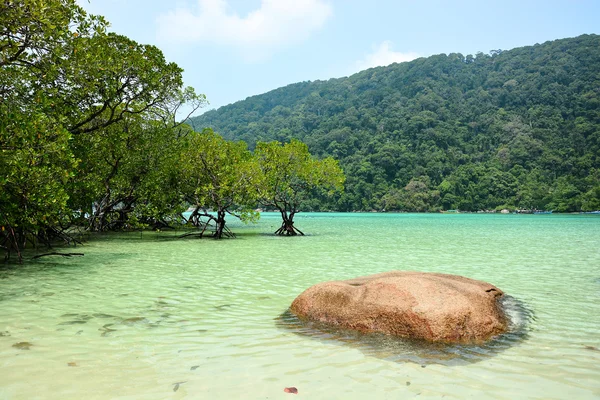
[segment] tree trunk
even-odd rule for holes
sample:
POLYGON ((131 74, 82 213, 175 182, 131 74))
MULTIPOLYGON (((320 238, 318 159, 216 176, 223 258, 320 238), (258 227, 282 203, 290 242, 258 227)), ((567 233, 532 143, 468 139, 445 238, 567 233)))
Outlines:
POLYGON ((295 213, 295 211, 290 212, 289 215, 286 210, 280 209, 280 211, 282 218, 282 226, 274 234, 284 236, 288 236, 305 235, 301 231, 294 226, 293 220, 295 213))
POLYGON ((217 217, 215 221, 216 226, 215 228, 215 232, 213 236, 217 239, 221 239, 222 238, 225 227, 225 210, 218 209, 217 213, 217 217))
MULTIPOLYGON (((212 228, 214 222, 214 231, 211 237, 218 239, 225 237, 235 238, 235 234, 227 227, 225 218, 226 214, 226 209, 218 209, 216 217, 205 210, 201 212, 201 208, 197 207, 192 213, 188 220, 193 225, 202 231, 198 235, 199 237, 203 237, 204 233, 208 228, 212 228), (203 222, 202 217, 206 218, 208 220, 203 222)), ((190 235, 184 235, 184 237, 190 235)), ((192 235, 196 234, 189 234, 192 235)))
POLYGON ((94 207, 89 223, 88 230, 96 232, 100 232, 104 230, 106 226, 106 218, 108 213, 112 207, 110 203, 110 192, 107 192, 101 200, 101 201, 95 203, 93 209, 94 207))
POLYGON ((0 238, 0 249, 4 249, 5 253, 4 261, 7 262, 10 258, 13 251, 17 254, 18 262, 21 263, 22 261, 22 255, 20 250, 24 247, 24 240, 23 243, 23 247, 21 247, 21 237, 24 236, 21 229, 15 229, 8 224, 7 223, 5 227, 3 224, 2 236, 0 238))

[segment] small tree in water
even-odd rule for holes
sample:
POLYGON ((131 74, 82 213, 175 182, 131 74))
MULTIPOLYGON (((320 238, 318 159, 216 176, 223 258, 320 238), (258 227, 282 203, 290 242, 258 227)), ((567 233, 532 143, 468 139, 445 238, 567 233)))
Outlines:
POLYGON ((189 220, 195 225, 203 228, 200 234, 202 237, 209 224, 203 224, 199 221, 204 217, 210 222, 214 222, 215 227, 213 237, 220 239, 224 236, 235 236, 226 226, 225 218, 227 213, 234 215, 245 222, 254 220, 258 218, 258 213, 253 210, 258 201, 258 188, 262 186, 262 174, 256 161, 248 150, 245 142, 228 142, 210 129, 206 129, 201 133, 196 133, 191 136, 188 148, 182 155, 182 166, 185 182, 189 186, 187 190, 188 201, 196 206, 189 220))
POLYGON ((307 145, 297 140, 293 140, 289 143, 283 144, 276 141, 267 143, 261 142, 257 143, 255 154, 264 175, 263 193, 261 195, 261 202, 267 207, 274 207, 282 214, 282 225, 274 234, 292 236, 304 233, 294 226, 294 215, 300 211, 300 207, 303 202, 316 192, 321 191, 329 195, 337 191, 342 191, 345 177, 336 160, 330 157, 320 160, 315 159, 310 155, 307 145))

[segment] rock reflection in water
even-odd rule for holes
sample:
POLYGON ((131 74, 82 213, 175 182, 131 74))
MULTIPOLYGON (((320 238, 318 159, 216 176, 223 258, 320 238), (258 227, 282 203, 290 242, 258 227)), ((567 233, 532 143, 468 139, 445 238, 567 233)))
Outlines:
POLYGON ((500 335, 483 344, 478 345, 468 344, 453 344, 435 343, 375 333, 366 334, 350 330, 338 328, 316 322, 301 320, 288 310, 275 319, 277 327, 305 336, 339 345, 348 346, 359 349, 367 355, 396 362, 411 362, 423 365, 430 364, 440 364, 448 366, 461 365, 477 362, 495 355, 526 340, 528 336, 529 324, 534 318, 533 312, 522 302, 506 294, 500 302, 510 321, 508 332, 500 335))

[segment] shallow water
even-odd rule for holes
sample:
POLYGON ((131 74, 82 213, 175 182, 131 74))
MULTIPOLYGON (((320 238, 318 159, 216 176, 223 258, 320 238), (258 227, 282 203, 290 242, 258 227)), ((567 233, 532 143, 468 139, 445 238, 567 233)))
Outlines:
POLYGON ((284 239, 266 234, 279 226, 278 215, 265 213, 257 226, 232 225, 239 239, 218 241, 190 239, 172 240, 169 234, 151 232, 102 236, 72 251, 85 252, 85 257, 62 258, 48 257, 0 270, 0 399, 183 399, 243 399, 285 398, 284 387, 296 386, 301 396, 312 399, 484 398, 497 399, 600 399, 600 220, 598 216, 552 215, 298 214, 296 224, 308 236, 284 239), (367 337, 300 324, 284 312, 295 297, 311 284, 327 280, 348 278, 397 269, 453 273, 484 280, 500 287, 515 300, 511 306, 515 330, 485 346, 442 347, 372 335, 367 337))

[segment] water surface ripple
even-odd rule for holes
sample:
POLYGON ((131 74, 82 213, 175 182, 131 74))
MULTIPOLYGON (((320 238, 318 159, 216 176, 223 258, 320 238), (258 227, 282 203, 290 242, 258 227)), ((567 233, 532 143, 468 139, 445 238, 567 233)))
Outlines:
POLYGON ((284 387, 296 386, 302 396, 313 399, 481 398, 498 399, 600 399, 600 258, 600 217, 572 215, 428 215, 406 214, 298 214, 297 226, 309 235, 292 239, 266 236, 280 225, 276 214, 265 214, 257 226, 232 225, 239 237, 235 240, 172 240, 170 233, 138 233, 101 236, 78 249, 86 254, 80 258, 45 258, 20 266, 0 268, 0 399, 236 399, 282 398, 284 387), (286 311, 293 299, 311 284, 327 280, 344 279, 396 269, 452 273, 488 281, 512 296, 515 326, 511 332, 484 346, 439 347, 374 335, 367 337, 299 325, 286 311))

